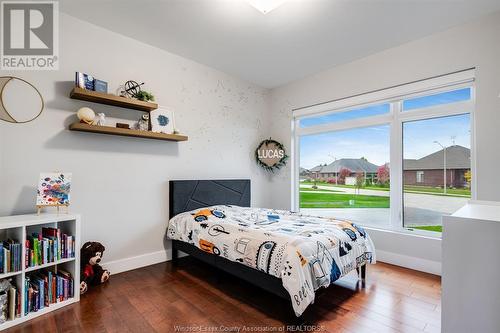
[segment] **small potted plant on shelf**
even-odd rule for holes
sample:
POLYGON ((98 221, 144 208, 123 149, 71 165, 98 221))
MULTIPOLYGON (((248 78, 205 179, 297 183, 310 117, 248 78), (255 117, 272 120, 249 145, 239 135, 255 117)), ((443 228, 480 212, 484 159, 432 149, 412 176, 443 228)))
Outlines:
POLYGON ((142 90, 140 90, 133 95, 133 97, 141 101, 147 101, 145 102, 154 101, 154 95, 146 91, 142 90))

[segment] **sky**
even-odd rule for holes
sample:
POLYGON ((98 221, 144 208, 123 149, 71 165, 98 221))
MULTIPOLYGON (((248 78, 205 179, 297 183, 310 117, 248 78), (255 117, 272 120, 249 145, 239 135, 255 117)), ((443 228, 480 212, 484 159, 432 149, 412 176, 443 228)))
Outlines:
MULTIPOLYGON (((369 161, 377 165, 382 165, 389 162, 390 158, 389 144, 390 136, 390 125, 382 125, 373 127, 361 128, 304 136, 300 137, 300 166, 309 169, 319 164, 330 163, 335 159, 348 158, 358 158, 365 157, 369 161)), ((403 125, 403 159, 417 159, 442 149, 435 141, 439 141, 442 145, 447 146, 455 144, 470 148, 470 114, 408 122, 403 125)), ((300 127, 307 127, 325 123, 383 114, 389 112, 389 104, 384 104, 363 109, 304 119, 300 121, 300 127)), ((404 101, 403 106, 403 111, 427 107, 439 104, 456 102, 470 99, 470 88, 458 90, 404 101)))

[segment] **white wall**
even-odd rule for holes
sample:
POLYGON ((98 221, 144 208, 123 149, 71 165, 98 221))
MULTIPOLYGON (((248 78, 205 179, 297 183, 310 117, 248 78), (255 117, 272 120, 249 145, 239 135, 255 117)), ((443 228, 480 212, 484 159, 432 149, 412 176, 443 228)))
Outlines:
MULTIPOLYGON (((337 67, 273 90, 271 96, 273 138, 290 143, 291 131, 291 110, 297 108, 409 82, 469 68, 476 67, 476 113, 475 150, 477 158, 477 198, 481 200, 500 200, 500 180, 497 167, 500 163, 500 156, 498 149, 500 119, 500 11, 480 20, 372 55, 368 57, 337 67)), ((416 239, 412 236, 394 235, 381 232, 372 232, 376 247, 383 254, 390 256, 399 253, 425 261, 431 261, 431 266, 436 268, 441 256, 439 243, 434 240, 416 239)), ((290 167, 287 167, 280 175, 272 180, 271 206, 279 208, 290 208, 291 182, 290 167)))
MULTIPOLYGON (((83 213, 83 240, 101 240, 107 247, 105 259, 115 271, 165 259, 163 239, 168 209, 168 180, 184 178, 213 178, 248 177, 252 179, 252 205, 290 209, 291 184, 289 167, 270 177, 255 166, 252 156, 253 148, 262 138, 271 136, 283 142, 290 149, 291 109, 476 66, 477 84, 476 146, 478 178, 478 200, 500 200, 499 181, 496 170, 500 162, 497 146, 500 104, 500 12, 485 19, 388 50, 318 74, 273 90, 269 99, 268 91, 199 64, 76 19, 61 13, 60 46, 60 71, 1 73, 17 75, 30 81, 38 87, 46 100, 46 109, 38 120, 24 125, 0 124, 0 216, 32 212, 35 199, 35 185, 40 171, 62 170, 73 172, 72 211, 83 213), (88 72, 109 82, 111 92, 128 79, 143 80, 161 104, 176 109, 177 127, 190 137, 188 142, 174 143, 70 132, 66 128, 75 119, 75 110, 89 103, 68 99, 75 71, 88 72)), ((439 273, 441 253, 438 240, 372 230, 371 234, 376 244, 380 259, 406 265, 411 261, 414 268, 439 273)), ((115 117, 136 120, 140 113, 134 111, 90 104, 97 111, 115 117)))
POLYGON ((238 178, 252 178, 252 203, 257 206, 267 205, 266 175, 256 165, 253 159, 253 150, 260 140, 269 136, 264 120, 269 106, 266 90, 207 67, 66 15, 61 13, 60 38, 60 70, 48 72, 1 72, 0 75, 17 75, 33 83, 41 91, 47 107, 39 119, 30 123, 19 125, 0 122, 0 216, 33 212, 35 200, 35 185, 41 171, 71 171, 73 175, 71 211, 82 213, 82 240, 99 240, 106 246, 105 262, 113 261, 111 270, 115 272, 131 265, 145 264, 165 258, 163 237, 168 216, 168 179, 238 178), (135 111, 68 99, 76 70, 86 72, 109 83, 110 93, 128 79, 146 82, 145 89, 152 91, 161 105, 172 107, 175 111, 177 127, 185 134, 189 135, 189 141, 178 143, 73 132, 68 131, 68 125, 76 120, 75 111, 80 107, 87 105, 107 115, 136 121, 142 113, 135 111), (127 262, 116 261, 140 255, 146 255, 127 262))

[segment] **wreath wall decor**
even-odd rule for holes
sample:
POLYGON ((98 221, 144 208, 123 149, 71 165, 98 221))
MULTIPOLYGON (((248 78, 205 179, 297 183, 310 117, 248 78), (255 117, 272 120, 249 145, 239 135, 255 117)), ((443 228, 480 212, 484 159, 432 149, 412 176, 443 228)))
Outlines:
MULTIPOLYGON (((44 101, 42 95, 34 85, 23 79, 11 76, 0 76, 0 120, 11 123, 26 123, 34 120, 40 116, 44 108, 44 101), (20 95, 14 98, 10 95, 10 101, 14 100, 19 101, 17 109, 22 109, 27 115, 21 119, 17 119, 17 116, 7 109, 5 101, 7 100, 7 96, 5 96, 6 90, 10 83, 15 83, 17 84, 15 93, 20 95), (32 109, 26 110, 22 107, 22 101, 28 97, 25 90, 19 90, 20 86, 23 89, 28 89, 32 96, 36 96, 38 106, 32 109)), ((14 92, 10 91, 11 95, 14 92)))
POLYGON ((255 157, 257 164, 267 171, 272 172, 280 169, 285 166, 288 158, 285 151, 284 146, 280 143, 270 138, 261 142, 255 151, 255 157))

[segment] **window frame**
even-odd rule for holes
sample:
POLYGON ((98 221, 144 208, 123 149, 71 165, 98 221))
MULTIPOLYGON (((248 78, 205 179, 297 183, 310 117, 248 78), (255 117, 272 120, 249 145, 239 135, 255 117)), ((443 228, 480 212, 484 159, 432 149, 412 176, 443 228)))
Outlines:
POLYGON ((380 229, 383 230, 401 232, 433 237, 440 237, 441 233, 431 231, 403 228, 403 201, 404 197, 403 184, 403 123, 408 122, 464 114, 470 114, 471 158, 471 170, 472 176, 471 199, 475 201, 477 190, 475 131, 475 99, 474 68, 454 73, 371 92, 329 102, 317 104, 292 110, 291 135, 292 154, 291 201, 292 210, 299 211, 300 185, 299 179, 300 159, 300 136, 359 128, 386 125, 390 126, 390 201, 390 220, 391 229, 380 229), (308 117, 352 110, 386 103, 390 103, 390 112, 386 114, 300 128, 300 119, 308 117), (471 100, 462 101, 403 111, 403 100, 454 90, 463 88, 471 88, 471 100))

